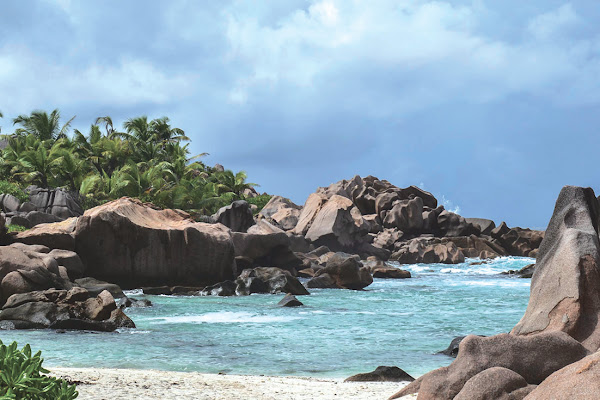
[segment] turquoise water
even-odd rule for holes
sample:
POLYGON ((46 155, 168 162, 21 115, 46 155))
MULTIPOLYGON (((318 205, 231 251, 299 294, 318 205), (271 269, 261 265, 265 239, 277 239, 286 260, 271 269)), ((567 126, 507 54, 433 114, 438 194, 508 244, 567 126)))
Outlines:
POLYGON ((509 331, 519 320, 527 306, 530 280, 498 275, 501 271, 520 268, 534 261, 528 258, 507 257, 482 265, 459 264, 450 266, 439 264, 402 266, 413 274, 413 279, 399 280, 376 279, 365 291, 315 289, 310 296, 298 297, 307 307, 279 309, 276 305, 283 295, 254 295, 243 297, 199 297, 145 296, 153 302, 154 307, 129 309, 125 312, 136 322, 138 329, 109 333, 97 333, 38 331, 2 331, 0 337, 5 342, 31 343, 33 349, 42 349, 46 366, 137 368, 218 373, 344 377, 359 372, 366 372, 380 365, 395 365, 416 376, 451 362, 451 358, 433 353, 446 348, 454 336, 472 333, 488 335, 509 331))

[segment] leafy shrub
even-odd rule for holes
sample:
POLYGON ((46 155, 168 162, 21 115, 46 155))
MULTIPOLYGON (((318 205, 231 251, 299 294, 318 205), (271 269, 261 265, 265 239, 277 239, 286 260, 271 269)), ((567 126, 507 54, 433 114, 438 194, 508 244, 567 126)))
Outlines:
POLYGON ((10 194, 18 198, 22 202, 29 201, 29 195, 22 190, 17 184, 11 182, 0 180, 0 194, 10 194))
POLYGON ((42 368, 41 350, 32 356, 31 348, 28 343, 22 350, 17 350, 17 343, 15 342, 8 346, 4 345, 0 340, 0 399, 7 400, 11 399, 56 400, 68 400, 75 399, 78 395, 76 387, 63 380, 42 374, 50 372, 42 368))
POLYGON ((256 197, 252 198, 247 198, 246 200, 249 204, 253 204, 257 206, 258 207, 256 211, 254 213, 256 214, 261 211, 264 207, 270 200, 272 196, 267 194, 261 194, 256 197))
POLYGON ((27 230, 27 228, 23 226, 14 224, 12 224, 7 226, 7 230, 9 233, 12 232, 22 232, 27 230))

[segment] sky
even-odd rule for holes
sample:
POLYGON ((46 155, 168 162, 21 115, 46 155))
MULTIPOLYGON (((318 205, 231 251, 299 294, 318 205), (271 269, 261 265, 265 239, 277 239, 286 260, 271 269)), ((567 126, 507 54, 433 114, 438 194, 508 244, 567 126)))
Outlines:
POLYGON ((192 139, 192 153, 209 152, 204 163, 248 172, 249 181, 261 184, 259 191, 286 196, 301 205, 315 188, 357 175, 373 175, 401 187, 417 185, 433 193, 442 204, 466 217, 488 218, 514 226, 545 228, 562 185, 590 186, 600 191, 600 175, 596 169, 600 142, 600 3, 596 1, 518 0, 429 1, 411 0, 132 1, 4 0, 0 12, 0 104, 2 133, 12 131, 12 118, 36 110, 60 110, 64 121, 76 115, 72 126, 86 132, 96 117, 108 115, 120 126, 126 119, 143 115, 153 118, 167 116, 192 139))

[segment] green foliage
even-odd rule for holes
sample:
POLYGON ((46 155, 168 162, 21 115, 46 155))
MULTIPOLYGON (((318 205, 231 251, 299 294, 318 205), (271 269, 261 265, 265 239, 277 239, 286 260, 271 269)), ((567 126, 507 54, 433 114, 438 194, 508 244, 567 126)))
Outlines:
POLYGON ((171 126, 167 117, 150 120, 145 116, 128 119, 123 126, 123 132, 117 130, 109 116, 97 118, 87 135, 75 129, 71 138, 68 133, 72 119, 62 126, 58 109, 49 114, 43 111, 35 111, 28 115, 22 115, 13 120, 18 127, 12 135, 3 136, 10 143, 0 154, 0 178, 9 179, 23 185, 34 184, 44 187, 62 187, 79 194, 85 210, 123 196, 135 197, 164 208, 179 208, 196 214, 210 214, 233 201, 243 199, 244 190, 257 185, 246 181, 246 172, 217 171, 204 165, 199 159, 207 154, 190 155, 189 144, 182 144, 189 140, 183 130, 171 126))
POLYGON ((253 204, 257 206, 257 209, 254 214, 258 214, 270 200, 272 196, 267 194, 262 194, 252 198, 247 198, 246 200, 249 204, 253 204))
POLYGON ((27 230, 27 228, 23 226, 14 224, 12 224, 7 226, 7 232, 23 232, 27 230))
POLYGON ((22 202, 30 200, 28 194, 23 191, 20 186, 14 183, 3 180, 0 180, 0 194, 10 194, 18 198, 22 202))
POLYGON ((41 367, 43 361, 40 350, 34 356, 28 343, 22 350, 18 350, 16 341, 8 346, 4 345, 0 340, 0 399, 5 400, 13 399, 58 400, 69 400, 77 398, 78 394, 76 390, 76 386, 57 378, 42 374, 50 372, 41 367))

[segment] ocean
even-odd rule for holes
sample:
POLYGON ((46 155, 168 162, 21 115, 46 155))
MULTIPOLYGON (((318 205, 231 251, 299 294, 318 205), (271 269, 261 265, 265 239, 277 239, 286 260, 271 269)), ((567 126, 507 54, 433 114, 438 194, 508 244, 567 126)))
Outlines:
POLYGON ((530 258, 502 257, 485 264, 472 265, 480 260, 471 259, 457 265, 429 264, 402 265, 411 272, 414 278, 401 280, 377 279, 363 291, 324 289, 311 289, 311 296, 297 296, 306 306, 295 308, 281 308, 276 305, 284 294, 231 297, 144 296, 140 291, 127 292, 132 297, 150 299, 154 306, 145 308, 130 308, 125 311, 136 323, 137 329, 107 333, 36 331, 0 331, 0 338, 5 344, 16 340, 20 347, 29 342, 34 351, 43 350, 44 366, 128 368, 214 373, 342 378, 357 373, 370 371, 381 365, 400 367, 413 376, 419 376, 433 369, 450 364, 453 358, 435 353, 446 348, 454 337, 468 334, 491 335, 510 331, 524 313, 529 297, 530 280, 499 274, 503 271, 520 268, 536 261, 530 258))

